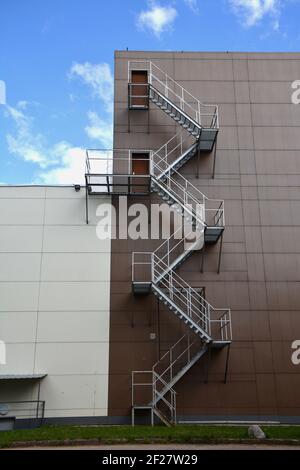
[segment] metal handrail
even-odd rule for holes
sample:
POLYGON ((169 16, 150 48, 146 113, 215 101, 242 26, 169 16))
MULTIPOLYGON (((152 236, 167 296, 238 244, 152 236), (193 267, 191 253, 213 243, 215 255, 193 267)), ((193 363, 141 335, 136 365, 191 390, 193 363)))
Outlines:
MULTIPOLYGON (((164 359, 169 359, 169 363, 167 367, 160 373, 156 372, 161 378, 167 374, 170 370, 170 382, 172 382, 174 378, 173 369, 176 363, 186 354, 187 354, 186 366, 191 361, 191 357, 190 352, 193 346, 200 341, 198 338, 191 342, 189 334, 182 336, 160 359, 156 362, 152 368, 153 372, 161 364, 166 360, 164 359), (187 347, 176 356, 174 356, 174 352, 178 345, 179 345, 185 340, 187 340, 187 347)), ((170 387, 169 383, 167 386, 170 387)))
POLYGON ((153 377, 153 387, 152 404, 154 408, 158 409, 159 412, 162 413, 159 409, 157 405, 161 401, 166 404, 170 411, 171 415, 171 421, 176 423, 176 391, 158 374, 152 369, 153 377), (162 383, 165 388, 165 393, 163 394, 157 390, 157 385, 158 380, 162 383), (169 392, 171 395, 171 401, 166 400, 166 394, 169 392))
MULTIPOLYGON (((159 266, 162 265, 165 272, 168 267, 166 263, 162 262, 158 257, 153 254, 152 257, 152 265, 153 263, 152 271, 153 275, 152 282, 156 285, 156 281, 159 277, 159 282, 169 293, 168 297, 172 302, 176 304, 176 299, 179 303, 181 302, 185 305, 188 313, 188 316, 208 334, 210 335, 211 331, 211 323, 220 323, 223 316, 227 314, 229 318, 227 323, 231 325, 231 313, 229 308, 215 308, 173 270, 169 269, 167 276, 161 278, 161 276, 157 276, 157 271, 159 274, 159 266), (189 298, 185 297, 179 292, 185 289, 189 294, 189 298), (218 312, 224 312, 217 318, 215 318, 218 312), (199 302, 200 308, 196 307, 199 302)), ((231 328, 226 339, 231 340, 232 338, 232 331, 231 328)), ((182 306, 178 308, 182 310, 182 306)))
POLYGON ((186 136, 183 136, 183 132, 176 134, 158 149, 151 152, 151 158, 154 162, 156 167, 161 173, 156 178, 160 179, 170 171, 174 173, 179 174, 173 167, 172 169, 172 163, 174 163, 183 156, 183 155, 193 151, 197 147, 198 143, 194 141, 190 135, 186 136), (175 158, 173 156, 175 152, 175 158), (158 160, 156 162, 156 156, 158 160))
POLYGON ((176 391, 171 387, 152 369, 153 370, 132 371, 131 378, 131 399, 132 407, 141 405, 136 403, 135 398, 136 387, 151 387, 152 393, 152 399, 151 403, 144 404, 144 406, 150 406, 158 410, 163 415, 162 411, 158 407, 158 402, 161 401, 166 404, 170 411, 171 417, 171 422, 176 422, 176 391), (135 375, 150 375, 150 382, 135 382, 135 375), (167 391, 164 395, 161 394, 157 388, 157 383, 158 381, 162 383, 164 387, 166 387, 167 391), (166 396, 165 396, 168 391, 171 393, 171 401, 167 400, 166 396))
POLYGON ((149 84, 147 83, 132 83, 128 82, 128 104, 130 109, 133 103, 133 99, 137 98, 138 99, 144 99, 148 100, 144 103, 139 104, 135 103, 134 104, 135 107, 146 108, 148 107, 149 97, 149 84), (145 95, 141 94, 136 95, 131 93, 133 92, 131 91, 133 87, 142 87, 146 88, 146 93, 145 95))
POLYGON ((8 401, 0 402, 0 405, 13 405, 12 408, 8 407, 7 412, 2 416, 10 418, 13 416, 19 418, 26 418, 24 417, 30 418, 34 417, 34 418, 42 420, 44 419, 45 407, 45 400, 23 400, 21 401, 8 401), (21 407, 15 406, 20 405, 21 407), (29 405, 29 407, 26 406, 29 405))
MULTIPOLYGON (((213 199, 209 198, 179 173, 175 170, 172 171, 176 178, 172 177, 170 171, 166 172, 155 160, 156 152, 150 152, 150 170, 151 176, 155 179, 156 183, 174 195, 174 198, 182 205, 184 212, 189 208, 196 220, 205 226, 205 214, 207 210, 211 211, 216 210, 216 214, 218 214, 218 224, 224 227, 224 200, 218 199, 213 199), (218 204, 218 209, 206 209, 206 205, 210 203, 218 204), (165 181, 158 178, 164 173, 165 181), (204 213, 204 218, 199 216, 199 212, 204 213), (200 205, 203 206, 203 210, 200 211, 200 205)), ((215 215, 213 219, 215 221, 215 215)))
MULTIPOLYGON (((161 272, 159 269, 162 265, 164 273, 168 268, 167 264, 161 261, 157 256, 153 255, 152 258, 154 279, 153 277, 152 281, 155 285, 158 279, 159 284, 163 286, 167 291, 172 302, 176 303, 176 300, 180 303, 184 305, 187 312, 186 315, 190 317, 193 322, 197 325, 201 324, 202 329, 208 332, 208 328, 207 324, 209 323, 211 305, 196 291, 171 269, 168 270, 168 275, 163 277, 161 276, 161 272), (198 308, 196 304, 200 302, 201 308, 198 308), (184 296, 184 292, 189 293, 189 295, 184 296), (205 325, 203 329, 203 321, 205 325)), ((179 309, 182 310, 182 305, 179 309)))
MULTIPOLYGON (((168 269, 174 262, 176 265, 176 260, 185 252, 191 251, 198 250, 202 248, 204 243, 204 230, 197 231, 197 233, 192 229, 187 235, 183 234, 183 238, 181 233, 185 231, 185 225, 183 225, 175 231, 168 239, 164 240, 154 252, 160 259, 168 265, 168 269), (196 240, 192 242, 188 240, 192 234, 196 236, 196 240), (174 253, 180 249, 180 253, 177 257, 174 253), (172 260, 172 255, 175 255, 176 257, 172 260), (201 247, 199 244, 200 241, 201 247)), ((189 226, 192 224, 188 224, 189 226)))
MULTIPOLYGON (((86 176, 97 175, 104 175, 111 174, 112 176, 118 174, 113 171, 117 168, 116 167, 115 163, 125 163, 127 167, 127 173, 132 176, 132 160, 131 156, 133 151, 132 149, 124 149, 116 148, 114 149, 86 149, 86 176), (93 171, 93 167, 97 164, 101 164, 106 166, 106 171, 102 170, 97 172, 93 171), (115 156, 120 154, 123 156, 115 156), (94 152, 95 156, 92 156, 94 152)), ((135 149, 134 153, 149 153, 152 152, 148 149, 135 149)), ((151 161, 147 158, 138 158, 135 160, 142 161, 151 161)))

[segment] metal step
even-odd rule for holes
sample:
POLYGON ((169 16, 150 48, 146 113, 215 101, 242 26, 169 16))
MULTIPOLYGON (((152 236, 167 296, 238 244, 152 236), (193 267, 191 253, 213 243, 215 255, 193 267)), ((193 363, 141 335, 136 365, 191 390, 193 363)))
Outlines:
POLYGON ((176 122, 185 129, 186 129, 188 133, 194 137, 199 141, 199 149, 204 152, 211 152, 215 144, 218 134, 219 129, 215 127, 211 128, 209 127, 205 128, 188 116, 188 114, 171 101, 154 87, 150 84, 149 98, 152 102, 166 113, 176 122))
POLYGON ((187 316, 186 312, 182 310, 162 291, 156 283, 152 283, 152 290, 157 292, 159 300, 166 302, 166 305, 171 306, 173 307, 171 311, 177 315, 181 315, 182 320, 188 325, 193 325, 194 327, 194 333, 198 335, 205 343, 209 343, 213 340, 212 339, 208 333, 202 329, 200 325, 196 324, 191 318, 187 316))
MULTIPOLYGON (((162 186, 159 180, 158 180, 152 176, 151 179, 151 189, 154 191, 155 186, 159 189, 154 192, 159 192, 158 193, 162 198, 164 193, 165 200, 167 203, 171 205, 175 203, 179 206, 181 207, 180 212, 183 212, 195 218, 195 216, 190 208, 183 205, 181 201, 177 199, 176 194, 172 192, 169 188, 162 187, 162 186)), ((203 223, 202 220, 201 223, 203 223)), ((179 213, 179 208, 178 211, 179 213)))
POLYGON ((165 96, 161 93, 150 83, 149 90, 149 98, 152 102, 173 119, 176 117, 176 122, 179 124, 197 139, 200 137, 202 129, 201 125, 195 121, 186 113, 174 103, 173 103, 165 96))
POLYGON ((158 176, 159 181, 160 180, 165 181, 167 177, 169 174, 173 175, 175 171, 177 171, 194 156, 197 152, 198 147, 198 143, 196 142, 179 157, 170 164, 168 168, 158 176))

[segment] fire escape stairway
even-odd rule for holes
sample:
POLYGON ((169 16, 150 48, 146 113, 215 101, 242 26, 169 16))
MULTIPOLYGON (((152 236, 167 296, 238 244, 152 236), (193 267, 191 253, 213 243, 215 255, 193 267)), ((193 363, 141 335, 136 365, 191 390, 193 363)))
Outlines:
MULTIPOLYGON (((185 130, 194 141, 186 143, 182 136, 175 136, 156 152, 152 152, 150 159, 151 190, 156 193, 183 218, 183 226, 178 229, 152 253, 149 253, 151 270, 151 289, 154 294, 185 326, 188 332, 167 351, 153 367, 151 371, 134 371, 133 377, 137 374, 150 374, 150 384, 132 382, 132 400, 133 424, 135 409, 151 409, 152 423, 154 414, 167 425, 176 424, 176 393, 173 387, 211 347, 221 348, 231 343, 231 324, 230 309, 215 309, 193 288, 180 277, 175 271, 194 251, 203 249, 207 230, 212 243, 216 243, 224 229, 224 202, 209 199, 177 171, 195 155, 200 148, 202 137, 206 149, 212 150, 218 131, 218 118, 217 107, 215 107, 210 124, 204 127, 201 123, 201 106, 208 106, 196 101, 196 107, 192 107, 185 98, 185 94, 192 96, 171 78, 165 75, 166 80, 159 79, 154 73, 158 68, 150 63, 149 84, 149 100, 167 114, 185 130), (151 385, 152 398, 145 405, 138 406, 134 400, 135 386, 151 385), (179 232, 187 224, 190 229, 188 235, 179 236, 179 232), (172 83, 172 88, 179 87, 180 94, 174 93, 170 87, 170 79, 172 83)), ((135 293, 144 293, 136 289, 135 293)), ((135 284, 133 275, 133 289, 135 284)))

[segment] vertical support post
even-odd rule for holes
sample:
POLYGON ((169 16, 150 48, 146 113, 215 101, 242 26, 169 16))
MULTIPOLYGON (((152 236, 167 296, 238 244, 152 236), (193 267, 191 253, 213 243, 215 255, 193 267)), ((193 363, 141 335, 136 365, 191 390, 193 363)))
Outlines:
POLYGON ((216 178, 215 177, 215 173, 216 161, 217 143, 218 135, 217 133, 214 145, 214 153, 213 166, 213 170, 212 179, 216 178))
POLYGON ((198 180, 199 176, 199 172, 200 158, 201 154, 200 145, 200 141, 198 147, 197 152, 196 171, 196 177, 198 180))
POLYGON ((130 74, 128 70, 128 108, 127 112, 128 124, 128 133, 130 133, 130 117, 131 99, 131 83, 129 82, 130 80, 130 74))
POLYGON ((88 204, 89 206, 88 201, 89 203, 88 198, 88 186, 87 177, 86 179, 86 192, 85 196, 86 202, 85 206, 86 210, 86 224, 89 224, 89 213, 88 208, 89 210, 88 204))
POLYGON ((230 343, 227 347, 226 362, 225 367, 224 380, 224 384, 228 383, 227 382, 228 368, 229 363, 230 347, 230 343))
POLYGON ((201 264, 201 272, 202 274, 204 269, 204 265, 205 249, 205 242, 202 249, 201 264))
POLYGON ((36 410, 36 419, 38 419, 39 411, 39 401, 37 401, 36 410))
POLYGON ((39 379, 38 386, 37 401, 40 401, 40 381, 39 379))
POLYGON ((217 272, 218 274, 220 273, 221 259, 222 250, 223 240, 223 233, 222 231, 220 242, 219 251, 218 264, 218 268, 217 272))
POLYGON ((132 132, 131 131, 131 117, 130 108, 128 108, 128 133, 132 132))
POLYGON ((42 401, 42 410, 41 425, 42 425, 44 421, 45 411, 45 401, 42 401))
POLYGON ((206 364, 205 379, 205 383, 208 383, 209 366, 210 365, 211 357, 211 344, 208 345, 208 349, 207 353, 208 353, 206 364))

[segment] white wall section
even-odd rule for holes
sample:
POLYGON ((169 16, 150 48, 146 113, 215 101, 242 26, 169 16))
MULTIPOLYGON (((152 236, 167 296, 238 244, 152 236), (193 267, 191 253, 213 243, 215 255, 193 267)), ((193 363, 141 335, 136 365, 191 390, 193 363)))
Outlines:
MULTIPOLYGON (((90 197, 90 224, 85 225, 85 187, 76 193, 73 187, 0 187, 0 339, 6 343, 6 365, 0 365, 0 374, 31 374, 44 373, 48 374, 41 382, 40 399, 46 401, 46 417, 107 416, 108 392, 110 277, 111 240, 98 240, 96 233, 96 207, 111 202, 109 197, 90 197)), ((37 400, 37 384, 32 381, 1 381, 0 402, 16 400, 37 400)))

